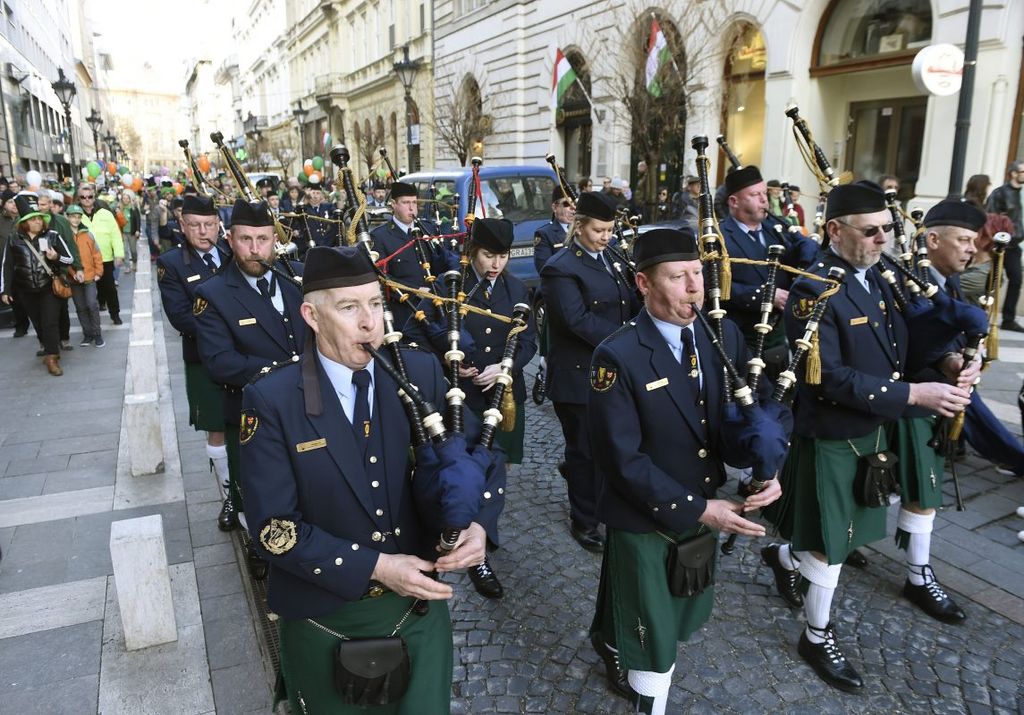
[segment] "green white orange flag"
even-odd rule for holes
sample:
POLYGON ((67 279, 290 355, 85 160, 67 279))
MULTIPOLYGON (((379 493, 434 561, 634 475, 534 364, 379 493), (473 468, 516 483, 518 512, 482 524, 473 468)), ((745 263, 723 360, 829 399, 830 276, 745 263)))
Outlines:
POLYGON ((653 18, 649 39, 646 64, 646 86, 649 93, 655 97, 660 97, 663 93, 657 77, 660 69, 670 58, 670 51, 664 34, 657 20, 653 18))
POLYGON ((561 103, 563 97, 570 87, 577 79, 576 74, 568 60, 563 53, 560 48, 556 48, 556 55, 554 65, 552 84, 551 103, 551 108, 554 112, 561 103))

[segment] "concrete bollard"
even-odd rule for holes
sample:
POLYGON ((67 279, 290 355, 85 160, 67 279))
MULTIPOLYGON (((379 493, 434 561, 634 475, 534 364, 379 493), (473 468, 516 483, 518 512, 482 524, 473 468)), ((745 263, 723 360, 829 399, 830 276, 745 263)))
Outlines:
POLYGON ((177 640, 177 630, 161 514, 112 522, 109 542, 118 602, 127 651, 132 651, 177 640))
POLYGON ((159 473, 164 471, 163 446, 158 398, 157 392, 127 395, 124 400, 125 406, 124 415, 128 444, 128 451, 132 477, 159 473))
POLYGON ((128 348, 128 369, 130 377, 131 393, 136 395, 158 392, 157 365, 154 340, 141 340, 131 339, 128 348))
POLYGON ((148 302, 144 303, 144 307, 140 309, 140 301, 138 297, 139 293, 144 293, 147 300, 150 294, 149 291, 136 291, 135 309, 133 308, 129 339, 137 341, 154 341, 154 327, 153 316, 151 310, 151 306, 148 302))
MULTIPOLYGON (((151 275, 148 271, 138 270, 135 274, 135 291, 137 292, 141 290, 149 291, 151 288, 151 275)), ((139 257, 140 261, 140 265, 142 265, 141 260, 142 258, 141 253, 139 257)), ((146 259, 148 262, 148 257, 146 259)))

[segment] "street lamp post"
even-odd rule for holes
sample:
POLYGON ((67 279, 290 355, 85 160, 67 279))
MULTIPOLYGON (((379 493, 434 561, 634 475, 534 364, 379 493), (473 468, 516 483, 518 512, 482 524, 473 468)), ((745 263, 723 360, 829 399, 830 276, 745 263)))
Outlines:
POLYGON ((75 180, 77 169, 77 161, 75 153, 73 130, 71 115, 71 104, 77 92, 75 84, 64 75, 63 69, 59 69, 59 78, 51 84, 52 88, 62 105, 64 110, 68 137, 70 157, 71 177, 75 180))
POLYGON ((93 136, 96 153, 97 162, 101 162, 100 155, 99 131, 103 124, 101 116, 94 107, 85 122, 90 126, 93 136))
POLYGON ((112 160, 113 150, 113 145, 116 140, 115 136, 109 131, 103 138, 106 145, 106 151, 105 156, 106 162, 104 163, 108 163, 112 160))
POLYGON ((421 64, 420 60, 409 60, 409 47, 407 43, 402 47, 403 59, 394 63, 393 68, 404 89, 405 95, 407 142, 408 165, 410 172, 415 171, 419 168, 414 160, 414 147, 418 140, 414 143, 412 116, 412 106, 411 91, 416 74, 421 64))
POLYGON ((297 122, 300 141, 300 161, 304 161, 305 157, 304 132, 303 126, 305 118, 308 114, 309 110, 302 107, 301 99, 299 100, 296 107, 292 112, 297 122))

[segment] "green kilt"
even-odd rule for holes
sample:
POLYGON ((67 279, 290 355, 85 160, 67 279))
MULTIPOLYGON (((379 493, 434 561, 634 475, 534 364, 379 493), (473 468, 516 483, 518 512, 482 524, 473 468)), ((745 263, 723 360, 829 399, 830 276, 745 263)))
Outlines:
POLYGON ((901 491, 901 501, 906 504, 917 503, 923 508, 938 508, 943 505, 942 480, 944 468, 944 459, 928 443, 932 438, 937 417, 920 417, 918 418, 901 418, 896 425, 896 443, 894 451, 898 458, 898 467, 901 491))
POLYGON ((850 440, 830 440, 795 437, 780 477, 783 498, 763 510, 765 515, 778 529, 781 536, 791 541, 795 550, 825 553, 829 564, 842 564, 850 552, 858 547, 884 538, 886 534, 886 508, 869 508, 861 506, 856 502, 853 488, 859 454, 864 455, 887 449, 887 437, 884 428, 850 440))
POLYGON ((240 451, 239 436, 240 428, 239 424, 225 424, 222 418, 228 462, 229 476, 229 494, 236 511, 244 512, 242 493, 240 483, 240 451))
MULTIPOLYGON (((448 606, 445 601, 432 601, 425 616, 410 615, 399 632, 407 644, 411 667, 411 681, 405 696, 397 704, 367 708, 343 705, 333 686, 333 663, 339 639, 302 620, 280 620, 278 625, 280 638, 280 665, 287 697, 294 715, 399 715, 444 714, 450 712, 453 654, 452 630, 448 606)), ((377 598, 368 598, 347 604, 330 616, 315 618, 316 622, 340 634, 353 638, 380 637, 388 636, 412 604, 413 599, 387 593, 377 598)))
POLYGON ((223 404, 223 392, 220 386, 212 381, 202 364, 185 362, 185 379, 187 399, 189 407, 189 422, 197 431, 220 432, 224 431, 223 404))
MULTIPOLYGON (((679 598, 672 595, 668 588, 667 566, 669 555, 674 546, 657 533, 639 534, 608 527, 595 614, 591 632, 600 632, 607 643, 617 648, 623 669, 666 672, 676 663, 678 642, 684 642, 709 619, 714 603, 714 585, 692 598, 679 598)), ((678 541, 697 534, 697 528, 680 535, 665 533, 678 541)))
MULTIPOLYGON (((525 420, 525 402, 515 402, 516 414, 513 430, 507 432, 502 430, 500 426, 494 431, 495 441, 506 454, 506 462, 510 464, 521 464, 524 452, 525 420)), ((474 410, 474 414, 482 421, 483 414, 474 410)))

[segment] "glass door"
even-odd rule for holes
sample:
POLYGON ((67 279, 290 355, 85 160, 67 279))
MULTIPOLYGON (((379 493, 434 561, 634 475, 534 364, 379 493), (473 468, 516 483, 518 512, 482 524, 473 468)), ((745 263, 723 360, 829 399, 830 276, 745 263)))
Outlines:
POLYGON ((852 170, 855 178, 876 181, 883 175, 893 175, 900 179, 899 200, 904 201, 915 195, 916 182, 919 175, 927 101, 927 97, 910 97, 889 100, 855 103, 851 104, 848 126, 846 166, 852 170))

